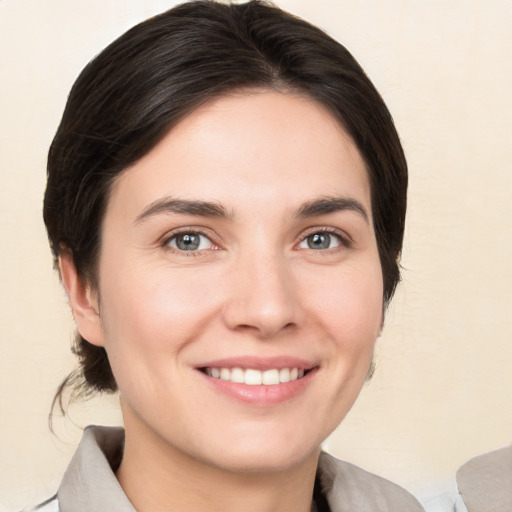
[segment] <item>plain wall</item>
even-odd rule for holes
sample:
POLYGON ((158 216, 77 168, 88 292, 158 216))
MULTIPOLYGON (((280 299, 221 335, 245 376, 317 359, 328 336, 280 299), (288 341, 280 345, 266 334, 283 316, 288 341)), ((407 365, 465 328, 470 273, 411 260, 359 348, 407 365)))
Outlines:
MULTIPOLYGON (((401 484, 425 500, 434 493, 452 489, 456 468, 471 456, 512 442, 512 199, 512 94, 512 1, 424 0, 278 0, 277 4, 319 25, 349 48, 378 87, 393 114, 410 166, 409 214, 403 261, 403 281, 388 315, 385 330, 377 351, 377 371, 347 418, 325 445, 332 453, 401 484)), ((86 424, 121 422, 115 396, 72 406, 68 418, 55 417, 56 437, 48 431, 47 416, 55 389, 75 364, 69 349, 73 333, 71 315, 53 267, 41 216, 47 150, 60 118, 68 91, 81 68, 110 41, 133 24, 176 3, 162 0, 0 0, 0 419, 0 511, 17 509, 52 495, 86 424)))

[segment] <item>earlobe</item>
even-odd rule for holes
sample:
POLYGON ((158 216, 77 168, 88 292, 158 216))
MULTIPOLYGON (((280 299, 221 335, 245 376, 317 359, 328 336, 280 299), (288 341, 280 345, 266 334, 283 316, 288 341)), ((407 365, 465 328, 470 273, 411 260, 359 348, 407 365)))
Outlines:
POLYGON ((59 256, 59 266, 60 276, 71 306, 74 318, 80 335, 91 344, 99 346, 104 346, 104 339, 99 309, 97 294, 89 283, 83 278, 79 276, 70 251, 62 250, 59 256))

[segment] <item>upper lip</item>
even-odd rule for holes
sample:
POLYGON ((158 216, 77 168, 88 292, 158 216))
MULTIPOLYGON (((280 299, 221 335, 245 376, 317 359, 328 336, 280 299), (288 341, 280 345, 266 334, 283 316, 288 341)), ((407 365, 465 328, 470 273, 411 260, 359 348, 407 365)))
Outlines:
POLYGON ((196 366, 198 368, 234 368, 251 369, 263 371, 271 369, 296 368, 308 370, 318 366, 318 363, 291 356, 263 357, 249 356, 234 357, 224 358, 206 361, 196 366))

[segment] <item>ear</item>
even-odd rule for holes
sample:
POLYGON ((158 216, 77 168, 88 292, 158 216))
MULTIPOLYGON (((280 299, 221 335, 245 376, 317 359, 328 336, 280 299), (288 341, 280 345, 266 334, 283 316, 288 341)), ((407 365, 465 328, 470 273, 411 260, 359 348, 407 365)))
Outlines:
POLYGON ((78 274, 70 251, 62 250, 59 256, 59 267, 61 279, 66 292, 69 299, 75 321, 79 332, 82 337, 90 343, 97 346, 104 346, 104 338, 99 309, 99 303, 97 293, 88 282, 78 274))

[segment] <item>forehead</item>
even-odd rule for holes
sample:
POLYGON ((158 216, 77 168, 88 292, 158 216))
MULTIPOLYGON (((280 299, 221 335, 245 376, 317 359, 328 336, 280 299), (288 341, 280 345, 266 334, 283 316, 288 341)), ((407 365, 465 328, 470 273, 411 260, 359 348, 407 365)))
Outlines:
POLYGON ((365 164, 355 144, 337 119, 326 107, 306 96, 293 93, 284 94, 266 89, 239 92, 219 97, 196 109, 173 127, 157 146, 134 165, 118 177, 112 188, 111 202, 128 201, 134 206, 142 207, 164 194, 186 198, 201 198, 230 203, 236 198, 240 204, 250 206, 256 197, 271 203, 304 202, 315 196, 352 194, 370 207, 369 183, 365 164))

